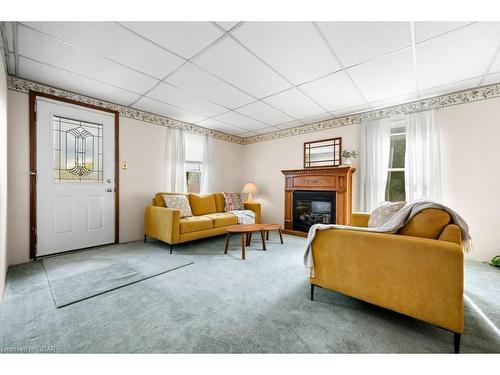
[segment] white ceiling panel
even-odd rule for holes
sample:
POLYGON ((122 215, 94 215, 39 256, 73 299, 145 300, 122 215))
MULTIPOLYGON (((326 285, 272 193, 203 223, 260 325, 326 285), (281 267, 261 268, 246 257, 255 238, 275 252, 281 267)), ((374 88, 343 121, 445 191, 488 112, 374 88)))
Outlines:
POLYGON ((317 115, 301 119, 299 120, 302 122, 306 124, 310 124, 322 121, 328 120, 333 118, 333 116, 332 115, 328 113, 324 113, 324 114, 317 115))
POLYGON ((500 83, 500 72, 491 74, 485 76, 483 81, 482 84, 483 85, 496 84, 500 83))
POLYGON ((164 102, 189 111, 203 115, 207 117, 211 117, 226 111, 226 109, 220 106, 198 97, 183 90, 168 84, 162 83, 146 94, 149 97, 164 102))
POLYGON ((420 91, 420 97, 422 98, 435 96, 452 92, 457 91, 473 88, 478 86, 482 78, 478 77, 475 78, 458 82, 437 87, 426 89, 420 91))
POLYGON ((255 132, 257 135, 269 133, 279 131, 277 130, 280 130, 275 127, 267 127, 269 128, 265 128, 257 130, 255 132))
POLYGON ((493 47, 500 45, 500 23, 477 23, 419 44, 416 49, 419 83, 420 88, 424 89, 463 80, 484 74, 492 60, 496 51, 493 47))
POLYGON ((237 136, 239 136, 243 138, 245 138, 257 135, 259 134, 257 132, 249 131, 251 132, 242 133, 237 136))
POLYGON ((500 71, 500 47, 499 45, 499 49, 496 53, 496 55, 494 60, 492 63, 488 73, 491 73, 500 71))
POLYGON ((134 108, 161 115, 181 121, 185 122, 192 123, 203 120, 205 117, 173 106, 156 100, 145 97, 144 96, 133 105, 133 109, 134 108))
POLYGON ((416 43, 419 43, 423 41, 437 36, 451 31, 463 26, 469 24, 469 22, 414 22, 415 35, 416 43))
POLYGON ((391 54, 348 69, 348 71, 357 86, 369 102, 377 101, 405 94, 416 91, 416 83, 411 48, 406 50, 391 54))
POLYGON ((285 122, 292 121, 293 118, 277 110, 262 101, 258 101, 237 109, 237 113, 238 112, 260 121, 269 125, 273 125, 278 124, 285 122))
POLYGON ((239 23, 238 21, 234 22, 224 21, 217 21, 216 23, 227 31, 231 30, 234 27, 239 23))
POLYGON ((296 118, 303 118, 323 113, 324 110, 296 88, 293 88, 265 99, 264 101, 278 109, 296 118))
POLYGON ((74 47, 50 37, 22 26, 19 26, 19 54, 51 65, 57 67, 61 68, 125 89, 141 94, 147 91, 157 83, 157 80, 129 69, 103 58, 74 47))
POLYGON ((96 53, 159 79, 163 79, 168 74, 184 63, 185 60, 151 43, 113 22, 27 22, 26 25, 49 34, 74 45, 96 53))
POLYGON ((232 33, 235 37, 267 63, 294 84, 299 84, 322 76, 340 69, 340 65, 336 60, 314 26, 311 22, 246 22, 232 33))
POLYGON ((349 115, 366 111, 370 109, 370 106, 366 104, 363 105, 346 108, 338 111, 333 111, 332 114, 336 117, 341 117, 349 115))
POLYGON ((343 65, 347 67, 361 62, 369 60, 400 49, 411 46, 411 30, 409 22, 320 22, 319 26, 343 65))
POLYGON ((308 94, 313 99, 329 111, 342 109, 348 107, 359 105, 365 103, 365 101, 344 71, 338 72, 300 86, 302 90, 308 94))
POLYGON ((292 128, 304 125, 303 123, 297 120, 295 120, 281 124, 276 125, 275 127, 281 129, 285 129, 292 128))
POLYGON ((177 86, 181 87, 201 96, 211 100, 223 106, 230 108, 238 107, 254 101, 252 97, 246 94, 196 66, 192 64, 187 64, 166 80, 177 86))
POLYGON ((217 116, 213 118, 226 123, 232 125, 248 130, 255 130, 267 127, 268 125, 262 123, 255 120, 251 119, 236 112, 232 111, 217 116))
POLYGON ((20 57, 19 62, 20 75, 25 78, 37 82, 42 82, 48 85, 70 91, 76 93, 93 97, 102 100, 123 105, 128 105, 139 98, 139 95, 111 86, 65 71, 35 61, 20 57))
POLYGON ((243 134, 248 132, 248 130, 239 128, 222 122, 214 119, 207 119, 196 123, 198 124, 197 125, 207 128, 223 132, 228 134, 237 135, 243 134))
POLYGON ((209 22, 121 22, 121 24, 133 30, 139 34, 171 51, 176 53, 187 59, 189 59, 218 39, 223 33, 214 25, 209 22))
POLYGON ((402 104, 406 102, 410 102, 419 99, 418 95, 415 91, 414 93, 410 93, 408 94, 390 98, 385 99, 380 101, 372 102, 371 104, 372 108, 382 108, 402 104))
POLYGON ((291 86, 288 83, 235 41, 230 38, 226 38, 194 60, 194 62, 248 93, 258 98, 264 97, 283 90, 291 86))
POLYGON ((14 40, 13 31, 14 23, 12 22, 5 22, 5 28, 7 43, 7 49, 11 52, 15 51, 14 50, 14 40))

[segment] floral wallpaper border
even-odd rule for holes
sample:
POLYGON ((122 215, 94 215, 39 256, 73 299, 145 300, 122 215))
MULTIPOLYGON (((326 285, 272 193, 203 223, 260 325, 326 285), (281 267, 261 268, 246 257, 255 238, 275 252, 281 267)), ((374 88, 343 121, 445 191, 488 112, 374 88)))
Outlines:
POLYGON ((8 88, 19 92, 28 93, 30 89, 63 98, 69 99, 83 103, 90 104, 117 111, 119 112, 121 116, 151 123, 162 126, 180 128, 190 132, 202 135, 208 135, 214 138, 243 145, 243 139, 240 137, 213 130, 176 120, 163 116, 104 101, 46 85, 34 82, 14 76, 8 76, 8 88))
POLYGON ((500 97, 500 83, 481 87, 464 90, 430 98, 418 100, 398 105, 345 116, 296 127, 244 138, 205 128, 176 120, 163 116, 100 100, 34 82, 13 76, 8 76, 8 88, 14 90, 25 93, 34 90, 53 95, 118 111, 122 116, 163 126, 181 128, 193 133, 210 136, 217 139, 244 145, 262 142, 329 129, 358 124, 363 121, 431 109, 440 108, 493 98, 500 97))

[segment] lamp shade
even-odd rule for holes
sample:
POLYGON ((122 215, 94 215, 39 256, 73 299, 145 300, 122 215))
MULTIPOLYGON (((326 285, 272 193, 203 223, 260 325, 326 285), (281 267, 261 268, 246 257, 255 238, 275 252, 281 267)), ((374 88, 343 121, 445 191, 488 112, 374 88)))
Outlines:
POLYGON ((245 193, 257 193, 257 188, 255 184, 251 182, 245 184, 242 192, 245 193))

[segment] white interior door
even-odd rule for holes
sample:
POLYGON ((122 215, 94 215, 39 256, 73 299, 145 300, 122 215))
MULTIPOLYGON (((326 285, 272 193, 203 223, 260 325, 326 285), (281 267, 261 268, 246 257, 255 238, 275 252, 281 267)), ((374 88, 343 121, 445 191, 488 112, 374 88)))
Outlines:
POLYGON ((115 154, 114 115, 108 113, 39 98, 37 102, 37 122, 36 126, 37 142, 37 180, 36 187, 37 239, 36 254, 39 256, 105 244, 113 243, 115 234, 115 191, 114 176, 115 154))

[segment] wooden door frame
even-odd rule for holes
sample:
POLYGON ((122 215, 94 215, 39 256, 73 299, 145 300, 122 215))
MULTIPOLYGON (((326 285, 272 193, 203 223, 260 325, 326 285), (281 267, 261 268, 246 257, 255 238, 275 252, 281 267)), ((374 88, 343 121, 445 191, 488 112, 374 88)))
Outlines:
POLYGON ((115 162, 114 169, 115 191, 115 224, 114 243, 119 243, 119 112, 117 111, 94 105, 80 102, 70 99, 36 91, 30 89, 29 94, 29 136, 30 158, 30 253, 30 259, 36 259, 36 230, 37 226, 36 209, 37 198, 36 189, 37 148, 36 113, 36 102, 37 98, 47 98, 52 100, 105 112, 114 114, 115 136, 115 162))

